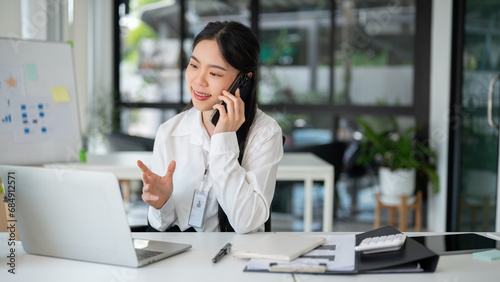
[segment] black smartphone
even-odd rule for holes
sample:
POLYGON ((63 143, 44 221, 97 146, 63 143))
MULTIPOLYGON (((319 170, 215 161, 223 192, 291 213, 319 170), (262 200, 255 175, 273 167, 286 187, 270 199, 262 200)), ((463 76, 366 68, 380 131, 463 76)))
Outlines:
MULTIPOLYGON (((240 73, 230 87, 228 91, 232 94, 235 95, 236 90, 239 88, 240 90, 240 95, 241 99, 245 102, 247 97, 250 95, 253 88, 253 79, 250 77, 245 73, 240 73)), ((216 126, 218 121, 220 117, 220 114, 218 110, 215 110, 210 117, 210 120, 213 125, 216 126)), ((227 110, 226 103, 222 101, 220 104, 222 104, 225 108, 227 112, 227 110)))

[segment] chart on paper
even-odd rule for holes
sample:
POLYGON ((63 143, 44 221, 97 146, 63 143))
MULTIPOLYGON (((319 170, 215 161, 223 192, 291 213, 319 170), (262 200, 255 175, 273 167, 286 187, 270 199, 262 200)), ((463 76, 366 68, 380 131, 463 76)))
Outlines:
POLYGON ((1 119, 0 126, 0 132, 5 132, 12 131, 12 117, 10 109, 10 98, 5 96, 0 96, 0 121, 1 119))
POLYGON ((18 67, 4 67, 0 66, 0 132, 7 132, 12 131, 12 127, 11 102, 11 97, 25 97, 24 79, 23 72, 22 68, 18 67))
POLYGON ((11 113, 13 120, 13 125, 14 137, 16 142, 25 142, 51 140, 56 139, 68 137, 69 128, 70 125, 67 120, 69 108, 59 108, 55 109, 55 105, 47 98, 26 98, 24 99, 12 99, 11 106, 11 113))

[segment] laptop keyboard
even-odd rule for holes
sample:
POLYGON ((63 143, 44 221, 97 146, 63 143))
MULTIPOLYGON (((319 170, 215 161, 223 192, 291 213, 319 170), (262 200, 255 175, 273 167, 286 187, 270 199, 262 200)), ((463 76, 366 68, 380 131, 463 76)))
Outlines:
POLYGON ((162 252, 146 250, 142 249, 135 249, 137 256, 137 257, 140 262, 141 260, 150 258, 157 255, 162 254, 162 252))

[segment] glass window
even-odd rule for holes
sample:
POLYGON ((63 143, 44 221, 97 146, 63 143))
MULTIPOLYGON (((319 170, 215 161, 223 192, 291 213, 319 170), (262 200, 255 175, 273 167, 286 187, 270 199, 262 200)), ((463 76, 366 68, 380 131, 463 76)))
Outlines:
MULTIPOLYGON (((250 20, 249 1, 245 0, 222 1, 214 0, 205 0, 203 1, 187 1, 186 11, 187 31, 187 35, 184 44, 186 58, 190 58, 192 50, 192 43, 195 37, 209 22, 216 21, 237 21, 249 27, 251 26, 250 20)), ((191 99, 191 98, 187 89, 185 89, 183 93, 183 102, 188 103, 191 99)), ((186 82, 183 78, 183 86, 186 87, 186 82)))
POLYGON ((180 54, 179 6, 174 1, 132 0, 130 4, 130 13, 122 16, 120 20, 121 40, 120 83, 120 94, 122 102, 180 102, 180 66, 179 62, 180 54))
POLYGON ((120 17, 121 59, 119 67, 120 75, 120 99, 125 107, 121 114, 122 121, 121 130, 130 134, 146 137, 154 136, 157 126, 172 115, 165 115, 157 110, 139 109, 125 109, 136 103, 166 103, 172 105, 177 104, 176 109, 181 108, 190 101, 190 97, 183 74, 184 70, 182 60, 190 57, 192 40, 197 33, 210 21, 216 21, 237 20, 250 26, 250 13, 248 9, 248 0, 231 1, 231 4, 219 1, 185 1, 186 12, 185 17, 186 21, 184 35, 185 39, 181 46, 181 9, 179 1, 169 0, 164 1, 152 0, 130 0, 130 12, 120 17))
POLYGON ((303 147, 307 146, 331 143, 333 140, 332 127, 334 115, 330 113, 297 113, 297 114, 278 111, 268 111, 267 114, 274 118, 279 124, 286 139, 284 144, 285 149, 297 147, 303 147))
POLYGON ((159 126, 165 121, 174 116, 177 112, 174 110, 165 110, 149 108, 134 108, 130 109, 126 108, 121 111, 120 119, 121 117, 121 131, 124 133, 129 134, 134 136, 138 136, 150 138, 154 138, 159 126))
POLYGON ((331 22, 330 1, 319 1, 300 1, 293 3, 277 1, 260 1, 259 34, 261 45, 260 59, 261 63, 261 77, 259 97, 259 102, 263 104, 276 104, 280 103, 293 104, 323 104, 329 101, 330 85, 329 81, 331 56, 329 52, 330 48, 330 30, 331 22))
POLYGON ((415 30, 415 1, 386 1, 368 0, 350 1, 339 1, 336 13, 336 36, 334 80, 334 100, 336 104, 378 106, 376 105, 411 106, 413 102, 413 50, 415 30))
MULTIPOLYGON (((336 216, 366 217, 364 212, 373 210, 373 201, 367 204, 361 200, 365 195, 373 196, 376 177, 373 170, 356 165, 353 150, 357 148, 361 134, 357 124, 358 119, 368 120, 374 127, 390 125, 389 120, 397 120, 400 130, 426 122, 428 86, 427 69, 415 73, 414 61, 429 60, 428 37, 419 42, 418 52, 414 52, 416 28, 425 31, 425 26, 416 26, 417 10, 426 11, 430 9, 430 1, 403 0, 397 1, 367 0, 305 0, 293 1, 263 0, 259 1, 245 0, 130 0, 130 14, 120 16, 121 45, 120 80, 120 106, 121 128, 124 133, 153 138, 159 125, 180 111, 191 100, 183 77, 194 36, 210 21, 235 20, 253 28, 258 27, 257 32, 261 46, 259 91, 258 96, 259 107, 279 123, 286 138, 284 150, 313 152, 333 163, 341 160, 336 166, 335 178, 339 202, 336 216), (258 9, 250 5, 256 1, 259 5, 258 9), (327 150, 334 151, 333 157, 327 150), (184 23, 181 31, 181 19, 184 23)), ((421 12, 417 20, 428 23, 431 16, 421 12)))
MULTIPOLYGON (((457 113, 460 117, 459 122, 453 129, 460 130, 461 136, 459 140, 460 154, 461 161, 459 167, 460 172, 459 195, 460 202, 457 221, 458 231, 495 231, 495 211, 498 204, 496 195, 498 190, 498 160, 499 152, 498 148, 499 136, 498 130, 491 127, 488 121, 488 90, 493 78, 499 73, 500 61, 500 37, 495 28, 500 26, 500 21, 498 17, 499 3, 495 2, 465 0, 463 36, 461 107, 461 112, 457 113)), ((498 123, 500 100, 499 82, 496 82, 492 90, 492 110, 491 115, 495 123, 498 123)))

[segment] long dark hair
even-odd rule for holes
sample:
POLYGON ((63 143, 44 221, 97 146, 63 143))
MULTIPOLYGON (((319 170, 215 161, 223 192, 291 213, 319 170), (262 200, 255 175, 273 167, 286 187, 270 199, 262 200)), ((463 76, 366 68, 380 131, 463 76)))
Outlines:
MULTIPOLYGON (((244 100, 245 104, 245 121, 236 133, 240 152, 238 160, 241 165, 247 137, 251 124, 253 123, 257 107, 257 86, 259 77, 258 60, 260 50, 260 46, 257 38, 251 29, 238 22, 233 21, 217 22, 209 22, 202 31, 196 36, 192 45, 193 50, 200 41, 205 40, 215 40, 225 61, 234 68, 238 69, 240 73, 252 73, 253 84, 253 88, 250 95, 244 100)), ((234 232, 233 228, 230 224, 227 216, 219 204, 218 208, 219 230, 222 232, 234 232)), ((187 105, 186 109, 193 107, 192 101, 187 105)))

